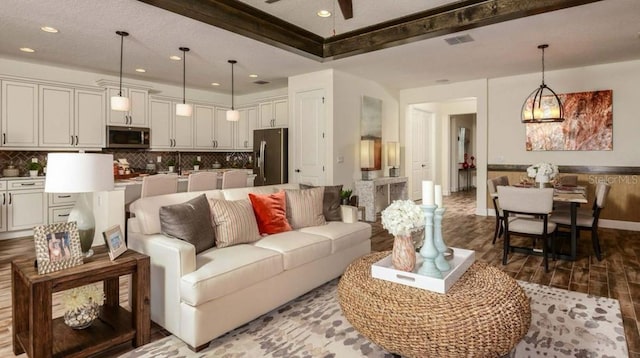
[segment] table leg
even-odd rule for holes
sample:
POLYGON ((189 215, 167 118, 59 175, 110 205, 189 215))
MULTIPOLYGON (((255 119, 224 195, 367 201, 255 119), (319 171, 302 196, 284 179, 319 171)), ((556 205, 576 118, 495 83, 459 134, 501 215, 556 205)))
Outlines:
POLYGON ((16 356, 25 352, 22 346, 18 341, 17 337, 19 333, 25 332, 29 329, 28 325, 29 305, 28 299, 29 299, 28 289, 25 283, 22 279, 18 269, 12 262, 12 329, 13 351, 16 356))
POLYGON ((29 299, 30 313, 28 321, 30 329, 29 334, 29 339, 30 351, 33 357, 51 357, 53 354, 53 330, 52 315, 52 286, 50 280, 45 282, 37 282, 32 285, 31 291, 29 299))
POLYGON ((576 261, 577 257, 577 211, 578 203, 574 202, 570 202, 571 224, 571 259, 576 261))
POLYGON ((108 278, 103 281, 103 285, 105 296, 105 306, 112 307, 119 307, 119 276, 114 278, 108 278))
POLYGON ((131 299, 131 306, 136 333, 134 340, 134 346, 137 347, 149 343, 150 339, 150 272, 149 257, 138 260, 137 269, 132 275, 131 290, 132 290, 131 299))

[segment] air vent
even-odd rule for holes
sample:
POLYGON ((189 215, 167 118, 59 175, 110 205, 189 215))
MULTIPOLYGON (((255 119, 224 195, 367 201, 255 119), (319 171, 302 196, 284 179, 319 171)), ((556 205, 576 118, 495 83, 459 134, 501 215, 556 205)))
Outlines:
POLYGON ((270 83, 270 82, 262 80, 256 80, 258 81, 254 81, 253 83, 258 85, 262 85, 270 83))
POLYGON ((455 45, 474 41, 474 40, 470 35, 466 34, 466 35, 452 37, 450 38, 446 38, 445 41, 450 45, 455 45))

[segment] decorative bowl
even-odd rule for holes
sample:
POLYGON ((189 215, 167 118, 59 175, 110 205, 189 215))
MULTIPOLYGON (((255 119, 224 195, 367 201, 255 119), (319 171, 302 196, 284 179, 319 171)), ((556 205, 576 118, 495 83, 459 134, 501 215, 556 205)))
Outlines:
POLYGON ((4 177, 15 177, 19 176, 19 169, 15 168, 5 168, 2 173, 4 177))
POLYGON ((72 310, 65 312, 64 317, 64 321, 66 325, 74 329, 84 329, 90 326, 93 322, 99 315, 100 307, 97 303, 90 303, 92 304, 87 304, 77 309, 72 310))

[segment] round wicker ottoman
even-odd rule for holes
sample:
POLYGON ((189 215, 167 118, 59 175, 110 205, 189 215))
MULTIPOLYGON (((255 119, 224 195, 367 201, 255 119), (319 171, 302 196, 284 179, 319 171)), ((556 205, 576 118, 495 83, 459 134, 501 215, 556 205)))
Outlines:
POLYGON ((496 357, 508 354, 529 330, 531 319, 529 299, 514 279, 496 268, 480 262, 475 262, 445 295, 371 277, 371 265, 391 253, 389 251, 370 254, 356 260, 347 268, 339 283, 338 290, 339 302, 346 318, 361 334, 388 351, 407 357, 496 357))

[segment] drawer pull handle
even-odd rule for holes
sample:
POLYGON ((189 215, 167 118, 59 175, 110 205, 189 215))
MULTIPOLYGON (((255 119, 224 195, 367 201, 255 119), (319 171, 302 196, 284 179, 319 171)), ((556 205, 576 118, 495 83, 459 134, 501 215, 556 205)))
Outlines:
POLYGON ((58 198, 69 198, 72 196, 70 195, 58 195, 58 198))
POLYGON ((58 217, 67 217, 71 214, 59 214, 58 217))
POLYGON ((19 185, 24 186, 33 186, 37 183, 22 183, 19 185))

